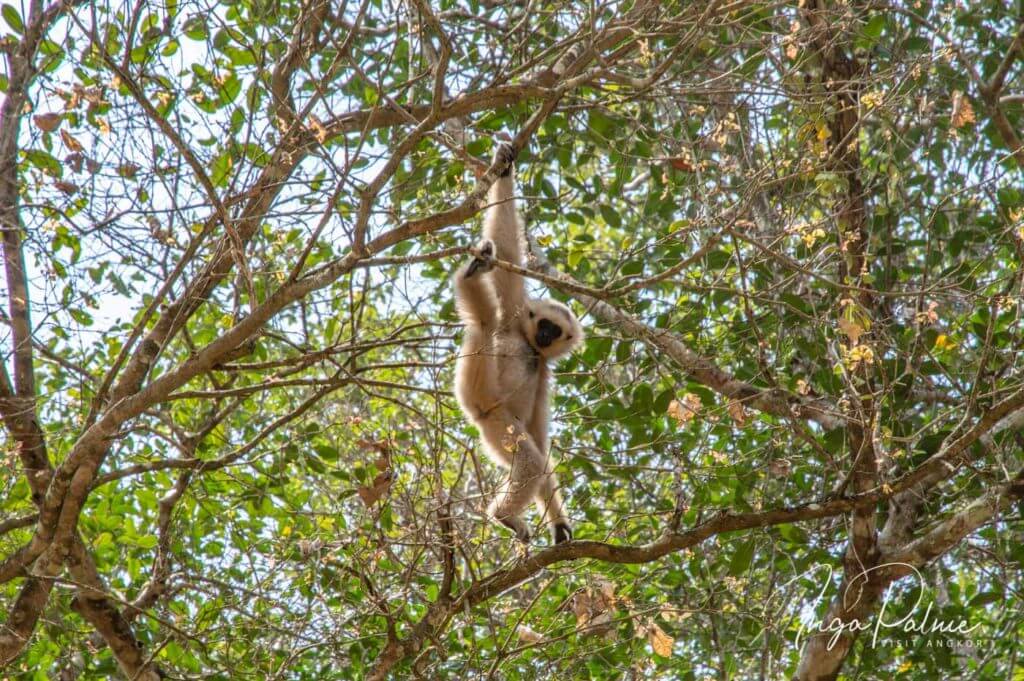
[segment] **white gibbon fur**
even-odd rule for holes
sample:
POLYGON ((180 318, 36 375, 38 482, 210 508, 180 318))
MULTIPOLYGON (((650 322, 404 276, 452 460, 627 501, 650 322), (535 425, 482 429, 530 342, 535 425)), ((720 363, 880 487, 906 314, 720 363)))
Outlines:
POLYGON ((571 540, 572 534, 549 454, 549 363, 570 353, 583 339, 583 329, 569 308, 558 301, 527 298, 523 277, 493 266, 492 258, 523 266, 525 248, 522 222, 515 205, 513 171, 515 152, 510 145, 500 145, 494 159, 503 164, 503 174, 491 187, 483 237, 478 246, 479 255, 461 267, 455 275, 455 294, 459 315, 465 326, 464 337, 456 367, 455 392, 465 415, 478 427, 485 452, 498 464, 509 469, 509 475, 491 503, 487 512, 525 543, 530 539, 529 526, 520 514, 533 500, 549 524, 555 544, 571 540))

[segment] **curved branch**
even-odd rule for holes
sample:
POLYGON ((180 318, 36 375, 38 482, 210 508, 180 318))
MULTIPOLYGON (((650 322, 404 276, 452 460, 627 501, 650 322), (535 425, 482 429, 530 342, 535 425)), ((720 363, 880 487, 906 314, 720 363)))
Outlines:
POLYGON ((476 582, 454 599, 441 598, 432 605, 406 638, 389 641, 366 678, 370 681, 383 681, 394 666, 405 659, 419 653, 424 647, 436 640, 453 616, 461 610, 483 603, 526 581, 552 564, 585 559, 594 559, 623 564, 646 563, 698 545, 710 537, 735 531, 786 524, 841 515, 858 508, 876 503, 877 498, 865 496, 859 499, 845 498, 768 511, 736 514, 724 512, 688 530, 676 533, 668 532, 651 543, 637 546, 624 546, 595 541, 574 541, 556 545, 521 559, 511 567, 500 570, 476 582))

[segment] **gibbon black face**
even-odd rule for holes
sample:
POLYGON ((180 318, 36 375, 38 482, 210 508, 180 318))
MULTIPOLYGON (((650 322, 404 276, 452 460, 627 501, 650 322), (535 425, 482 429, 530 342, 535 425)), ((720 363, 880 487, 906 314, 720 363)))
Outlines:
POLYGON ((522 332, 525 338, 538 353, 547 359, 555 359, 565 356, 579 344, 583 336, 583 332, 579 322, 568 307, 561 303, 551 300, 537 299, 526 300, 527 314, 520 317, 522 332))
POLYGON ((535 339, 537 346, 541 348, 546 348, 550 346, 554 340, 558 338, 562 333, 561 327, 557 324, 547 319, 542 319, 538 322, 537 329, 537 333, 535 339))

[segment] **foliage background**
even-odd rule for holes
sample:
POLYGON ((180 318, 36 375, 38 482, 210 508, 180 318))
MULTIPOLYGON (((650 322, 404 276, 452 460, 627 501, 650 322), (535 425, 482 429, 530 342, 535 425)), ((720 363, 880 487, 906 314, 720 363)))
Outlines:
POLYGON ((391 2, 274 1, 38 3, 4 4, 5 101, 0 116, 0 206, 6 270, 0 403, 6 427, 0 513, 0 663, 12 678, 267 678, 786 678, 1013 678, 1021 676, 1021 426, 1024 421, 1021 309, 1024 6, 1001 2, 391 2), (586 347, 558 367, 553 447, 580 541, 549 550, 541 538, 524 552, 481 514, 502 473, 482 459, 449 390, 459 329, 450 296, 450 273, 477 238, 491 150, 503 138, 519 144, 519 201, 533 245, 532 287, 571 302, 589 327, 586 347), (887 622, 931 604, 933 618, 978 625, 970 634, 844 636, 829 650, 800 628, 823 619, 874 621, 888 592, 887 622), (856 603, 836 597, 853 583, 856 603))

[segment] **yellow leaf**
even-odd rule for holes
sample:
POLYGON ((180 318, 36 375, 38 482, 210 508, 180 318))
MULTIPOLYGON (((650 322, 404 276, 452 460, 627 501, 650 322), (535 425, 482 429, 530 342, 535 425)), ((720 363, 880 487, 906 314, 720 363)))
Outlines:
POLYGON ((868 110, 874 109, 882 103, 883 97, 882 93, 876 90, 872 90, 864 94, 861 98, 861 104, 868 110))
POLYGON ((663 631, 660 627, 654 620, 650 620, 646 628, 647 638, 654 652, 661 657, 671 657, 674 643, 674 639, 663 631))
POLYGON ((939 334, 936 338, 934 345, 934 350, 941 351, 949 350, 957 346, 957 342, 945 334, 939 334))
POLYGON ((849 368, 854 369, 861 364, 870 365, 874 363, 874 355, 871 346, 866 345, 859 345, 844 351, 844 357, 849 368))
POLYGON ((823 239, 827 236, 826 232, 820 228, 816 228, 816 229, 804 231, 801 236, 802 239, 807 247, 809 248, 813 247, 818 240, 823 239))

